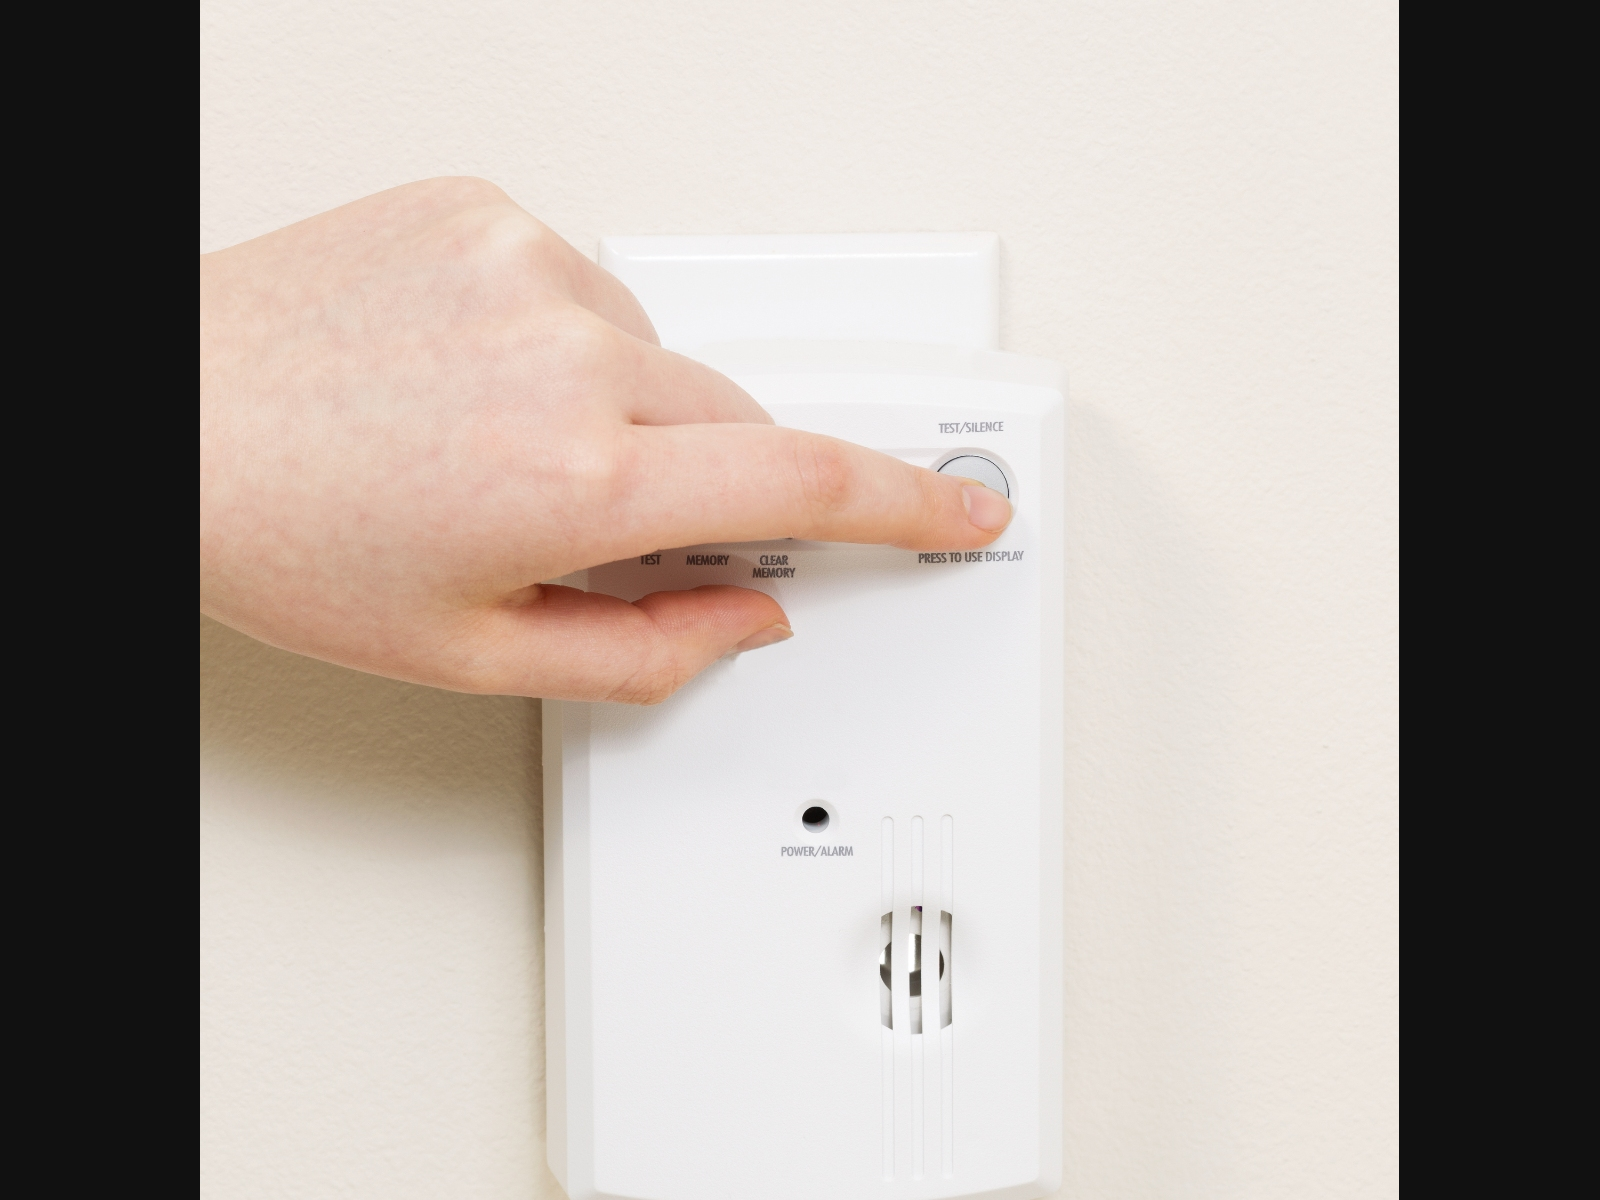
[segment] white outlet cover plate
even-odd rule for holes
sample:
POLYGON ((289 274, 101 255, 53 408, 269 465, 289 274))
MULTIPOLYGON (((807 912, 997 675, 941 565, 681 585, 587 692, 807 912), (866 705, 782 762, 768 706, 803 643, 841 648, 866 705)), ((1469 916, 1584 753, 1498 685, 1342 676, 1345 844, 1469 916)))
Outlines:
POLYGON ((999 283, 999 238, 993 233, 893 233, 879 234, 679 236, 606 237, 600 242, 599 263, 629 287, 650 315, 664 347, 692 354, 706 344, 742 340, 859 340, 935 344, 979 350, 998 349, 999 283))

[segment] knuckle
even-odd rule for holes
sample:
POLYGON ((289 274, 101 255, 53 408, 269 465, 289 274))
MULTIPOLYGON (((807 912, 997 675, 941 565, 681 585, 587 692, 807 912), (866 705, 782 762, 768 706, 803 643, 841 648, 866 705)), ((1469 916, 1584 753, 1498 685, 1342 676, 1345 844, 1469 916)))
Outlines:
POLYGON ((486 179, 472 176, 451 176, 438 179, 433 182, 447 198, 462 206, 479 206, 498 203, 511 204, 510 198, 501 188, 486 179))
POLYGON ((505 205, 493 209, 488 219, 485 244, 498 261, 527 279, 568 284, 570 248, 560 236, 536 218, 508 201, 505 205))
POLYGON ((543 228, 535 219, 513 206, 494 206, 469 211, 463 215, 470 227, 473 247, 478 255, 497 266, 523 266, 530 256, 536 257, 536 248, 540 242, 543 228))
POLYGON ((645 706, 659 704, 676 692, 687 679, 667 638, 648 621, 648 630, 642 630, 638 667, 620 682, 608 697, 610 701, 645 706))
POLYGON ((512 205, 510 198, 499 187, 482 178, 459 176, 440 176, 402 185, 392 192, 424 217, 447 219, 464 211, 497 204, 512 205))
POLYGON ((795 439, 794 463, 802 502, 808 510, 817 515, 834 512, 845 506, 856 490, 856 473, 851 456, 842 444, 823 438, 810 437, 795 439))
POLYGON ((496 619, 501 614, 488 609, 462 614, 448 626, 437 631, 424 659, 430 665, 427 674, 437 676, 437 681, 452 689, 472 694, 504 694, 517 692, 523 683, 511 657, 506 654, 505 630, 496 619))
MULTIPOLYGON (((617 455, 604 440, 594 442, 582 441, 538 451, 532 456, 514 451, 509 457, 502 450, 498 458, 485 457, 484 461, 505 462, 507 471, 528 470, 530 462, 542 489, 549 488, 543 494, 559 496, 558 504, 574 513, 583 512, 606 514, 605 521, 612 521, 621 510, 632 488, 628 472, 617 455)), ((581 528, 581 517, 567 517, 567 529, 581 528)))
POLYGON ((481 179, 447 180, 455 189, 438 230, 442 251, 492 296, 496 305, 548 308, 552 301, 574 293, 574 275, 586 261, 554 231, 513 202, 503 191, 481 179))
POLYGON ((949 513, 952 491, 947 478, 929 470, 915 471, 914 480, 918 493, 918 511, 926 525, 933 527, 941 525, 949 513))
POLYGON ((619 365, 617 361, 617 340, 613 327, 576 305, 566 305, 544 315, 537 336, 543 341, 550 359, 579 388, 590 391, 615 372, 619 365))
POLYGON ((474 197, 462 197, 448 220, 445 237, 460 259, 482 272, 516 278, 526 278, 544 273, 555 259, 557 236, 539 221, 516 205, 497 188, 494 195, 480 194, 474 197))
POLYGON ((634 677, 608 698, 613 702, 644 706, 650 706, 662 703, 676 691, 679 685, 672 678, 659 675, 642 675, 634 677))
POLYGON ((524 265, 531 263, 536 267, 547 270, 552 269, 562 262, 566 244, 555 232, 536 218, 513 205, 504 215, 503 236, 508 252, 515 254, 524 265))

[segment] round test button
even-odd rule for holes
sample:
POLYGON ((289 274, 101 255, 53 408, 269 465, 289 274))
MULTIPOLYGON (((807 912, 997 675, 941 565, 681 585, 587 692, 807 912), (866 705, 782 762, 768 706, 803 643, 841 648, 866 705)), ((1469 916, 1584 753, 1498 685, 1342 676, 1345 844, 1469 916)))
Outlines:
POLYGON ((990 459, 976 455, 967 454, 957 456, 937 467, 938 472, 972 479, 1005 496, 1009 499, 1011 495, 1010 481, 999 465, 990 459))

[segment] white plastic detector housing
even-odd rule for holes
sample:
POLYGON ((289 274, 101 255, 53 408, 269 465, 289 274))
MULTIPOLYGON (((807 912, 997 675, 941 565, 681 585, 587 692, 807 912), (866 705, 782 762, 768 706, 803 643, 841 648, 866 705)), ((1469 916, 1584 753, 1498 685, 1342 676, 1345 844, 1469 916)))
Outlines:
POLYGON ((1017 513, 1004 535, 981 552, 926 551, 795 541, 665 548, 561 581, 627 598, 721 582, 771 592, 792 618, 793 640, 717 663, 659 707, 544 702, 549 1155, 552 1169, 573 1200, 897 1200, 915 1197, 1042 1197, 1060 1186, 1061 1028, 1063 378, 1056 364, 994 352, 996 246, 991 234, 844 238, 631 238, 606 241, 600 261, 638 293, 664 339, 731 375, 783 424, 863 443, 927 467, 980 458, 1008 488, 1017 513))

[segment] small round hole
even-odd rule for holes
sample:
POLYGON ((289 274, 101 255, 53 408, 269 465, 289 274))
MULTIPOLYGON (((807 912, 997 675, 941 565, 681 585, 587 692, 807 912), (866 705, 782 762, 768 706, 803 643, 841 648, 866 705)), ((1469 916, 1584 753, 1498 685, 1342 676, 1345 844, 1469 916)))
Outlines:
POLYGON ((819 833, 828 827, 830 820, 830 816, 827 810, 820 806, 813 806, 806 809, 802 815, 802 824, 809 832, 819 833))

